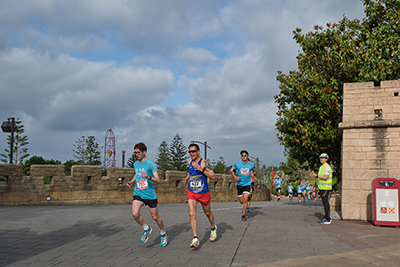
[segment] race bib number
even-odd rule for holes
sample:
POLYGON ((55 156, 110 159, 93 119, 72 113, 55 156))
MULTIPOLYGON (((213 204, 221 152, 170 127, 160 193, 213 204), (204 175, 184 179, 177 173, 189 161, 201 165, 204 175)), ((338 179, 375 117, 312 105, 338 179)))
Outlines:
POLYGON ((147 189, 148 188, 148 184, 147 179, 145 179, 137 181, 138 189, 139 190, 147 189))
POLYGON ((242 168, 241 171, 241 175, 249 175, 249 171, 251 171, 247 168, 242 168))
POLYGON ((201 180, 191 180, 190 183, 190 188, 193 189, 201 189, 203 187, 202 182, 201 180))

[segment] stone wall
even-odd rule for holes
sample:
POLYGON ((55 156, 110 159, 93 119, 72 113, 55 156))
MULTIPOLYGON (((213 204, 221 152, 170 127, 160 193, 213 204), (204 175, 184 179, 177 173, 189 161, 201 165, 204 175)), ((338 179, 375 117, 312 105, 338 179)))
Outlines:
MULTIPOLYGON (((126 204, 132 202, 133 188, 128 188, 125 184, 133 178, 134 172, 133 168, 108 167, 107 172, 107 176, 102 176, 102 166, 72 166, 71 176, 65 176, 65 170, 63 165, 31 165, 31 176, 22 176, 22 165, 0 164, 0 176, 6 177, 8 181, 0 183, 0 206, 29 205, 73 205, 96 204, 126 204), (50 180, 50 184, 44 184, 45 177, 50 180)), ((165 175, 160 171, 159 174, 162 181, 156 185, 156 190, 159 203, 178 203, 186 202, 186 190, 187 186, 182 183, 182 178, 186 177, 186 172, 172 171, 167 171, 165 175)), ((229 175, 216 174, 216 180, 209 180, 209 185, 212 201, 216 202, 223 201, 236 201, 237 197, 234 179, 229 175)), ((258 201, 270 200, 269 190, 266 183, 261 181, 255 181, 255 192, 252 199, 258 201)))
POLYGON ((373 82, 363 83, 349 83, 344 85, 343 100, 343 121, 339 124, 339 128, 343 135, 342 148, 342 218, 353 220, 372 220, 373 206, 373 179, 378 178, 400 178, 400 84, 400 80, 395 81, 382 81, 380 86, 374 86, 373 82))

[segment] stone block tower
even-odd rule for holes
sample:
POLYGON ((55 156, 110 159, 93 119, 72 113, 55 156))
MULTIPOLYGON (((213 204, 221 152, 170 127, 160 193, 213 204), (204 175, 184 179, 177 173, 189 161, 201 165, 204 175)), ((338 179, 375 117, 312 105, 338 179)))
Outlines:
POLYGON ((339 124, 339 128, 343 135, 342 150, 342 218, 352 220, 372 220, 373 206, 373 179, 378 178, 391 178, 400 179, 400 80, 393 81, 382 81, 379 86, 374 86, 374 82, 360 83, 348 83, 344 85, 343 94, 343 121, 339 124))

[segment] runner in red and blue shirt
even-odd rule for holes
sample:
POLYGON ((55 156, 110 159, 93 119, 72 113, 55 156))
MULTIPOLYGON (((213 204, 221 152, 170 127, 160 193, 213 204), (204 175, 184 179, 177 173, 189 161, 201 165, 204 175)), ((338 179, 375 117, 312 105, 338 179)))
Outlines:
POLYGON ((214 215, 211 209, 210 201, 211 202, 210 192, 208 188, 207 177, 214 181, 215 175, 208 161, 200 157, 200 147, 196 144, 189 144, 189 154, 191 159, 188 162, 188 175, 182 180, 184 184, 189 183, 187 191, 187 195, 189 211, 190 223, 193 235, 192 243, 190 245, 191 248, 197 248, 200 244, 197 232, 197 225, 196 212, 197 202, 201 203, 204 212, 209 220, 211 228, 210 241, 215 241, 217 237, 217 227, 214 222, 214 215))

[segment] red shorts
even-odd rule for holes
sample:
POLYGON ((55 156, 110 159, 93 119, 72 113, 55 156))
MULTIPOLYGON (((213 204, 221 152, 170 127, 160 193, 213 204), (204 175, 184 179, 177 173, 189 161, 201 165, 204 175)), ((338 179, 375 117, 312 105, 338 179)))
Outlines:
POLYGON ((203 193, 205 194, 195 193, 189 190, 187 190, 187 199, 192 199, 196 200, 200 202, 204 205, 209 205, 211 200, 210 193, 211 192, 203 193))

